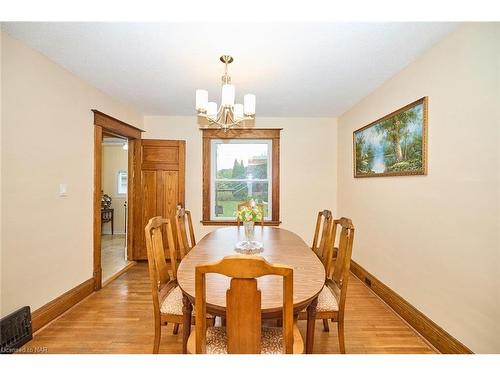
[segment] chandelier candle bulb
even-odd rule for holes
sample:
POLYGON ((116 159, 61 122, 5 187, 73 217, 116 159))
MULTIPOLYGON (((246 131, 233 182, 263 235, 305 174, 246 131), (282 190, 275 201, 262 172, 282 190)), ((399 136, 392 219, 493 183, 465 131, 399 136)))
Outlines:
POLYGON ((248 94, 244 95, 244 114, 246 115, 250 115, 250 116, 255 114, 256 100, 256 96, 253 94, 248 94))
POLYGON ((211 118, 215 118, 217 114, 217 103, 213 102, 208 102, 207 109, 207 117, 211 118))
POLYGON ((208 106, 208 90, 198 89, 196 91, 196 110, 201 111, 206 111, 208 106))
POLYGON ((222 87, 222 101, 221 105, 224 106, 232 106, 234 105, 235 95, 235 88, 233 85, 229 84, 224 84, 222 87))
POLYGON ((241 119, 244 117, 243 110, 243 105, 241 104, 235 104, 233 109, 234 115, 234 119, 241 119))

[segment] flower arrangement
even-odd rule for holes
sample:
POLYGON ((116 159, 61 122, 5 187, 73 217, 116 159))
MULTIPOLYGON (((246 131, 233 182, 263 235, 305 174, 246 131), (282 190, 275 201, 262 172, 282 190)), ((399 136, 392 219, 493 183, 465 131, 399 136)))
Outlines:
POLYGON ((109 195, 105 194, 104 195, 101 191, 101 209, 107 209, 111 207, 112 199, 109 195))
POLYGON ((237 213, 237 217, 238 217, 240 221, 245 222, 254 221, 252 222, 257 222, 262 220, 262 213, 258 206, 249 207, 243 206, 237 213))

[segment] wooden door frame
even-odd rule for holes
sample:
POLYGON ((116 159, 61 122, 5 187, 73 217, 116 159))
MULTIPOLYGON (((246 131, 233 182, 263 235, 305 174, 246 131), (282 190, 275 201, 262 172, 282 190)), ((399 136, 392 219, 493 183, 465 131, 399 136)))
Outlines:
POLYGON ((137 186, 137 168, 140 167, 139 163, 140 143, 143 130, 133 126, 97 110, 92 108, 94 115, 94 180, 93 203, 93 268, 94 290, 99 290, 102 286, 101 247, 101 199, 102 177, 102 149, 103 133, 111 133, 128 139, 129 144, 128 151, 128 181, 127 204, 127 256, 128 260, 132 260, 132 249, 134 242, 134 214, 138 209, 134 198, 137 196, 136 191, 141 186, 137 186))

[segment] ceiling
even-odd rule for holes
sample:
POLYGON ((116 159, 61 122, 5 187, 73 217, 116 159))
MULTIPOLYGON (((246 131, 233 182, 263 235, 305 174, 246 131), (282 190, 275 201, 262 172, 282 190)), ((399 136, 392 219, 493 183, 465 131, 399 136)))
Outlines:
POLYGON ((218 60, 221 54, 230 54, 235 58, 228 71, 236 88, 236 100, 240 103, 245 92, 257 94, 257 116, 316 117, 338 116, 403 68, 456 27, 455 23, 245 23, 237 24, 221 23, 19 23, 2 23, 3 30, 32 47, 99 89, 129 105, 145 115, 194 115, 195 88, 209 89, 209 99, 220 102, 220 78, 223 72, 223 64, 218 60))

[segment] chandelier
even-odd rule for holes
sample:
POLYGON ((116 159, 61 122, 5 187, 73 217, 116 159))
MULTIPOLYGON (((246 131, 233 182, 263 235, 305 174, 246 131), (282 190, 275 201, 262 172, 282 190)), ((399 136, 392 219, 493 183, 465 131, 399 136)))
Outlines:
POLYGON ((210 126, 214 125, 226 131, 231 128, 239 125, 244 121, 254 119, 255 112, 256 98, 255 94, 248 94, 244 95, 243 104, 235 104, 235 87, 231 83, 231 78, 228 74, 228 65, 234 61, 233 57, 228 55, 224 55, 219 58, 225 64, 224 73, 222 77, 222 91, 221 104, 219 107, 216 102, 208 102, 208 90, 196 89, 196 109, 199 117, 206 118, 210 126))

